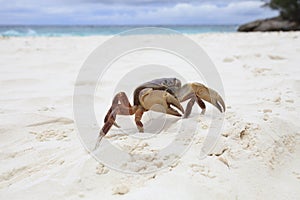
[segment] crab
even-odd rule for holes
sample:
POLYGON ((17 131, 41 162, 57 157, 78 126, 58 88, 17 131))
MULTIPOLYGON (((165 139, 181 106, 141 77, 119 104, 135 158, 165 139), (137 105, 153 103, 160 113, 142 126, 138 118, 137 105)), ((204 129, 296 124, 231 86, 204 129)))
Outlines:
POLYGON ((115 122, 117 115, 135 115, 135 122, 139 132, 144 132, 143 124, 141 121, 144 112, 151 110, 159 112, 163 112, 170 115, 186 118, 190 115, 193 106, 196 102, 202 110, 201 114, 204 114, 206 109, 205 101, 209 102, 221 112, 225 112, 225 104, 221 96, 215 91, 200 83, 195 82, 193 83, 188 83, 182 86, 180 80, 176 78, 163 78, 157 79, 145 83, 137 87, 134 91, 133 98, 133 106, 129 101, 127 95, 123 92, 117 93, 113 99, 112 104, 104 119, 104 124, 99 134, 95 149, 97 149, 102 139, 108 132, 113 125, 119 128, 121 127, 115 122), (189 100, 185 110, 183 108, 180 103, 189 100), (154 106, 159 104, 160 108, 156 106, 154 106), (162 106, 165 109, 161 109, 162 106))

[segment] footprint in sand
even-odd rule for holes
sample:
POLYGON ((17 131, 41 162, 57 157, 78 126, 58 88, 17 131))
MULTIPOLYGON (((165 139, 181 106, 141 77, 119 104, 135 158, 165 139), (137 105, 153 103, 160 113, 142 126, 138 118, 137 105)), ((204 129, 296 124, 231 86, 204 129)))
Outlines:
POLYGON ((35 132, 31 131, 30 133, 36 136, 35 138, 39 141, 42 142, 53 140, 63 140, 67 138, 69 133, 73 130, 71 129, 67 130, 47 130, 40 132, 35 132))
POLYGON ((254 75, 255 76, 264 76, 267 74, 265 73, 272 70, 268 68, 254 68, 256 69, 252 70, 252 72, 254 75))
POLYGON ((211 172, 209 168, 208 168, 203 165, 195 164, 191 164, 190 166, 193 172, 195 173, 199 173, 204 176, 210 178, 214 178, 217 176, 215 175, 211 172))
POLYGON ((223 62, 228 63, 233 62, 235 60, 232 58, 225 58, 224 57, 223 62))
POLYGON ((119 185, 114 188, 113 189, 113 194, 116 195, 123 195, 129 192, 129 187, 125 185, 119 185))
POLYGON ((68 118, 61 117, 59 118, 58 118, 50 120, 45 121, 32 124, 27 125, 27 127, 31 127, 40 126, 48 124, 56 123, 60 123, 65 125, 74 123, 74 121, 73 120, 68 118))
POLYGON ((294 103, 294 100, 290 99, 286 99, 288 100, 285 100, 285 102, 290 103, 294 103))
POLYGON ((263 113, 272 113, 272 109, 263 109, 263 113))
POLYGON ((281 97, 279 95, 277 98, 276 96, 273 100, 274 103, 279 104, 280 104, 281 100, 281 97))
POLYGON ((283 60, 287 58, 285 58, 280 56, 274 55, 268 55, 268 57, 272 60, 283 60))
POLYGON ((295 178, 300 179, 300 173, 294 172, 292 173, 297 177, 295 178))
POLYGON ((291 155, 295 151, 297 144, 297 140, 295 135, 291 134, 290 135, 286 135, 282 136, 278 139, 274 140, 274 143, 268 145, 268 148, 263 149, 260 153, 264 158, 265 164, 272 169, 274 169, 278 166, 284 164, 288 159, 289 155, 291 155))
POLYGON ((43 107, 37 110, 40 111, 51 111, 55 110, 55 108, 51 106, 52 107, 43 107))

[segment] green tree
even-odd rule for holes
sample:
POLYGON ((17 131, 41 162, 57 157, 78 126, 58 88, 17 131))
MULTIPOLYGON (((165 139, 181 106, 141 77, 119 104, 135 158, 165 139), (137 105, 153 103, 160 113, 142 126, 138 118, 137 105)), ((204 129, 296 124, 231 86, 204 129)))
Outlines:
POLYGON ((280 14, 281 17, 288 20, 300 22, 300 0, 272 0, 267 4, 270 8, 274 9, 279 10, 280 14))

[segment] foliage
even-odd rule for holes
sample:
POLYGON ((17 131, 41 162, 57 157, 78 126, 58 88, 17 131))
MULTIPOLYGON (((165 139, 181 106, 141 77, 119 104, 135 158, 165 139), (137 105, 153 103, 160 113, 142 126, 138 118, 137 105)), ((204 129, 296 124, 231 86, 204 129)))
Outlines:
POLYGON ((300 22, 300 0, 272 0, 267 4, 270 8, 275 9, 280 11, 280 16, 285 19, 292 21, 296 21, 300 22))

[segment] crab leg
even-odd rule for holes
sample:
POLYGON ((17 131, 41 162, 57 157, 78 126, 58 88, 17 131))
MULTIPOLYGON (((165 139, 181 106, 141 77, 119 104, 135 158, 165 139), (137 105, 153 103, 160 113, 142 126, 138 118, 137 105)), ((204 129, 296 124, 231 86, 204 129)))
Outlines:
MULTIPOLYGON (((201 114, 205 114, 206 109, 206 105, 205 104, 201 99, 202 98, 197 97, 197 100, 196 98, 197 102, 196 100, 197 103, 201 109, 202 109, 201 114)), ((225 109, 224 110, 225 112, 225 109)))
MULTIPOLYGON (((105 117, 104 119, 104 123, 106 123, 112 111, 119 105, 119 100, 122 106, 123 105, 129 108, 131 107, 131 105, 125 93, 123 92, 119 92, 121 93, 116 94, 112 102, 112 105, 105 117)), ((120 128, 120 127, 114 120, 114 123, 113 123, 116 127, 120 128)))
POLYGON ((189 83, 191 84, 186 84, 179 89, 176 93, 177 98, 182 102, 187 100, 190 99, 188 103, 186 108, 184 117, 188 117, 191 113, 192 107, 196 101, 198 105, 202 108, 202 112, 200 113, 204 114, 206 108, 205 103, 201 100, 204 100, 210 103, 216 107, 220 112, 224 112, 225 110, 225 104, 222 98, 217 92, 212 89, 208 88, 202 84, 198 83, 189 83))
MULTIPOLYGON (((97 149, 103 137, 105 136, 112 126, 113 125, 115 124, 115 120, 117 115, 131 115, 135 114, 138 108, 137 106, 131 106, 130 104, 130 107, 126 107, 123 105, 119 104, 110 114, 105 123, 100 131, 97 141, 97 142, 94 149, 97 149)), ((140 123, 139 126, 141 123, 140 121, 140 123)))
POLYGON ((140 132, 144 132, 143 123, 142 124, 141 119, 145 110, 144 110, 140 105, 135 113, 135 122, 137 127, 139 131, 140 132))
MULTIPOLYGON (((135 114, 138 109, 138 107, 136 106, 131 106, 131 105, 125 93, 123 92, 119 92, 121 93, 116 94, 112 102, 112 105, 105 117, 104 122, 104 124, 101 130, 100 131, 96 145, 94 149, 96 149, 99 145, 103 137, 105 136, 112 126, 113 125, 119 127, 115 121, 116 117, 116 115, 131 115, 135 114), (120 105, 119 103, 120 101, 120 105)), ((139 122, 136 122, 139 127, 142 124, 139 120, 139 122)))
POLYGON ((196 100, 195 96, 194 98, 193 96, 188 103, 185 110, 184 115, 183 119, 184 118, 187 118, 190 114, 193 106, 196 100))
POLYGON ((137 110, 137 106, 134 106, 126 107, 123 105, 118 105, 113 111, 108 118, 108 119, 104 125, 102 129, 102 131, 106 134, 114 123, 115 123, 116 115, 131 115, 135 114, 137 110))

